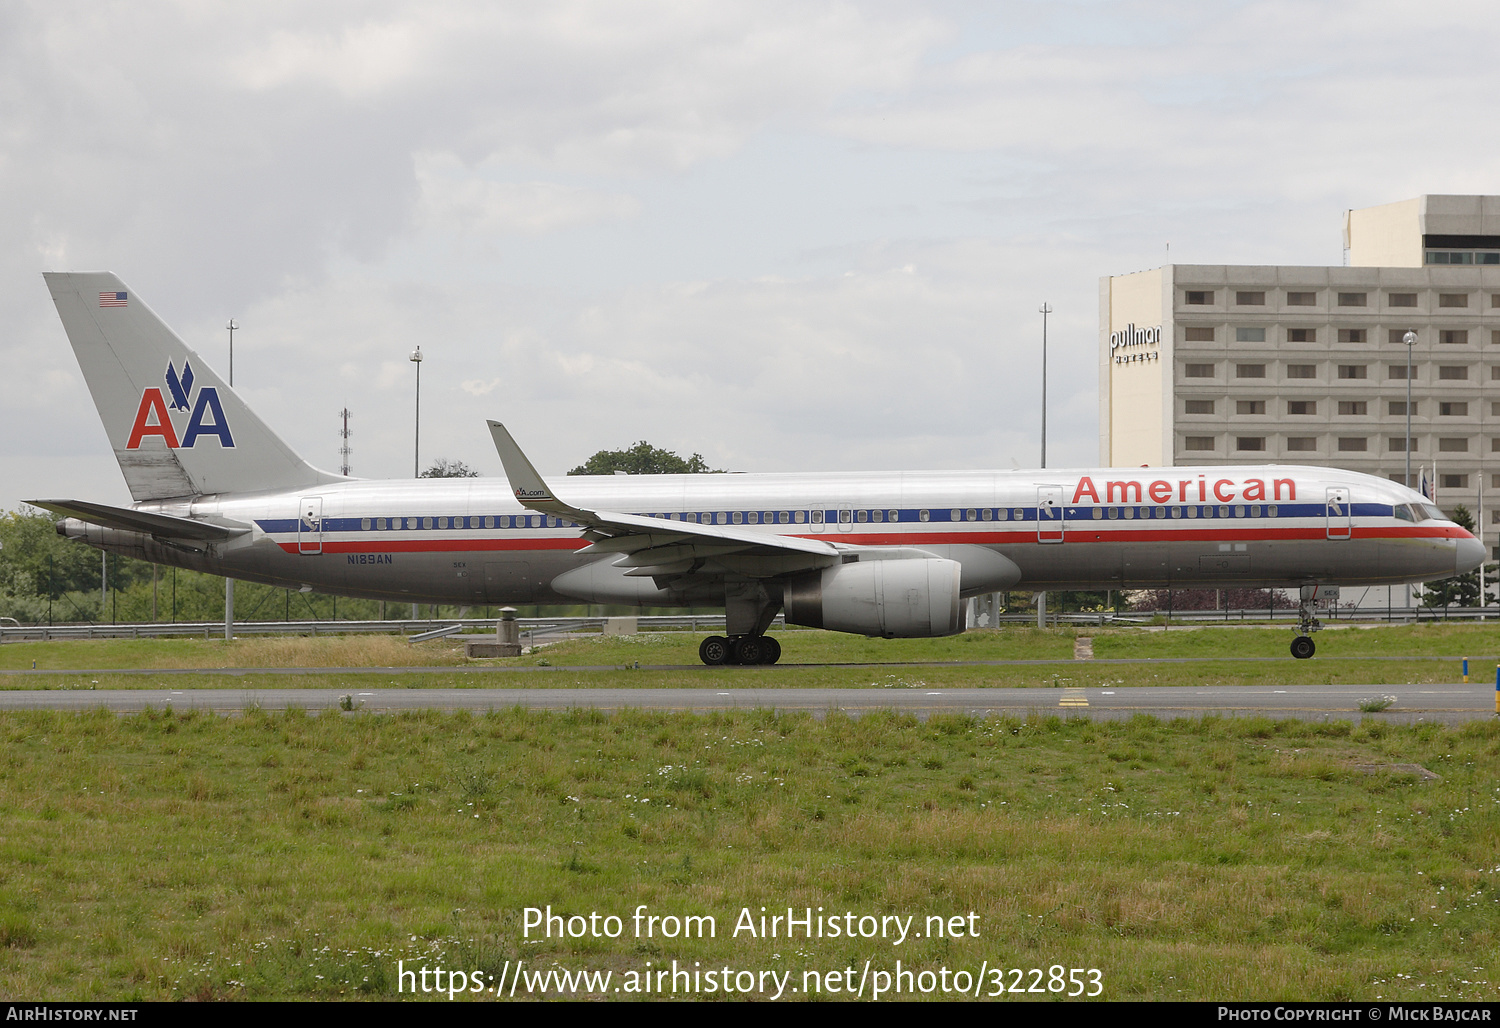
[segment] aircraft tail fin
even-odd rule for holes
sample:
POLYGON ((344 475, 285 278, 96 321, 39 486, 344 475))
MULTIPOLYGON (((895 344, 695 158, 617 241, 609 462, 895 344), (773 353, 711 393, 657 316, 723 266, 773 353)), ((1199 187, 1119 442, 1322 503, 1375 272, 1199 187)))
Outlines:
POLYGON ((138 502, 213 493, 248 492, 302 488, 343 479, 310 466, 257 417, 234 391, 114 274, 96 272, 43 274, 132 496, 138 502))

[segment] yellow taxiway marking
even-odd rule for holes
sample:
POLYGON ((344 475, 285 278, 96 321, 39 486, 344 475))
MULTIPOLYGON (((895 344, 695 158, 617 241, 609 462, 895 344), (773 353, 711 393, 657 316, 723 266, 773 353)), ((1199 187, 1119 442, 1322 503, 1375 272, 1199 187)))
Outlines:
POLYGON ((1084 690, 1076 688, 1064 689, 1059 702, 1059 707, 1088 707, 1089 703, 1084 690))

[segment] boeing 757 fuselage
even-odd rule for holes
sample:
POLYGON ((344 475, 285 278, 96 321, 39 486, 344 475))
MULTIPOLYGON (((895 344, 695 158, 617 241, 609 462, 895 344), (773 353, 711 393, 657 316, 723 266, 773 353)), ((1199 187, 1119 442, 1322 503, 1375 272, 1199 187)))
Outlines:
POLYGON ((99 547, 155 562, 286 587, 389 600, 474 604, 591 602, 643 606, 723 606, 728 635, 703 641, 705 663, 774 663, 781 648, 765 631, 779 611, 793 624, 885 637, 943 636, 964 631, 963 598, 1003 590, 1298 587, 1304 603, 1293 654, 1312 656, 1312 598, 1319 586, 1397 584, 1454 576, 1474 569, 1485 557, 1481 544, 1413 490, 1377 478, 1335 469, 1289 466, 1012 471, 621 476, 560 479, 560 494, 537 473, 503 425, 488 424, 509 479, 372 481, 345 478, 314 468, 292 451, 115 276, 105 273, 52 273, 47 281, 135 502, 128 509, 75 500, 32 501, 64 516, 58 530, 99 547))

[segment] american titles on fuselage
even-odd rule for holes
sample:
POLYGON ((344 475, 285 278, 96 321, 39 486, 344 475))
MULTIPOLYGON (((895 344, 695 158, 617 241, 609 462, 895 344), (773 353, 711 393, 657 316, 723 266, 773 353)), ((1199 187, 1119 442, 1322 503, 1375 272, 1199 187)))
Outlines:
POLYGON ((1124 329, 1110 334, 1110 345, 1114 363, 1119 364, 1158 360, 1161 352, 1155 349, 1138 352, 1122 353, 1117 351, 1138 347, 1158 347, 1161 338, 1162 326, 1139 328, 1130 322, 1124 329))

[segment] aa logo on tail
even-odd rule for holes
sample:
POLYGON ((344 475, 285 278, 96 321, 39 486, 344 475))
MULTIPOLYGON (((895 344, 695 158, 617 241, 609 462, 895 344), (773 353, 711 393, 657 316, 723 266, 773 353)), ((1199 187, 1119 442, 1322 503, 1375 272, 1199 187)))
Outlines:
POLYGON ((164 378, 172 402, 167 402, 160 387, 148 387, 143 392, 126 447, 131 450, 137 449, 146 436, 160 436, 168 448, 192 448, 202 436, 214 436, 225 449, 235 446, 216 387, 206 386, 199 389, 195 401, 193 397, 194 376, 189 362, 185 361, 180 377, 170 360, 164 378), (169 411, 190 412, 180 440, 169 411))

